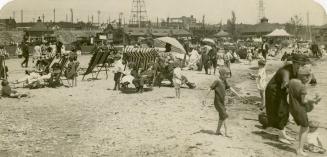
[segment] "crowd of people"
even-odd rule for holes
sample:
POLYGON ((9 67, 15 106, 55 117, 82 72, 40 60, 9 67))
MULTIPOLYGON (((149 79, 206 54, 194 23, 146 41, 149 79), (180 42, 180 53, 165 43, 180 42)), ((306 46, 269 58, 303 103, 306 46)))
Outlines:
MULTIPOLYGON (((268 81, 266 70, 266 66, 269 61, 268 57, 270 53, 268 42, 264 41, 257 47, 250 46, 244 47, 246 55, 245 57, 247 64, 252 64, 253 61, 257 61, 258 67, 258 74, 249 74, 256 82, 260 94, 261 100, 260 110, 264 111, 259 116, 260 122, 268 133, 274 128, 279 131, 278 140, 283 143, 289 144, 295 140, 286 134, 285 128, 289 121, 289 116, 292 116, 296 124, 300 126, 299 133, 299 144, 297 150, 297 154, 306 155, 304 148, 311 149, 323 147, 316 132, 319 124, 313 120, 309 120, 307 113, 313 110, 314 104, 318 104, 322 98, 318 95, 313 98, 307 97, 307 84, 315 85, 317 82, 311 70, 310 61, 306 53, 302 52, 297 48, 293 46, 292 51, 285 51, 282 60, 288 61, 284 66, 277 70, 273 77, 268 81), (311 142, 309 146, 303 145, 307 139, 311 142)), ((207 75, 215 75, 218 69, 218 76, 208 89, 215 91, 214 102, 214 106, 218 113, 219 119, 216 134, 225 136, 230 138, 232 137, 228 130, 227 123, 228 115, 225 104, 226 91, 230 91, 235 92, 228 82, 228 78, 232 77, 231 64, 236 63, 243 62, 240 55, 236 49, 231 49, 215 43, 206 43, 202 42, 198 45, 188 46, 185 59, 178 59, 172 55, 167 47, 163 56, 157 58, 155 63, 151 63, 146 69, 141 69, 134 63, 126 63, 121 53, 118 53, 113 56, 114 90, 120 90, 122 86, 127 86, 126 82, 135 86, 136 92, 143 93, 146 80, 145 73, 150 71, 154 78, 158 78, 160 84, 163 78, 168 78, 174 87, 176 98, 181 98, 181 86, 185 83, 190 83, 183 74, 183 68, 190 70, 204 71, 207 75), (220 130, 224 125, 224 131, 220 130)), ((43 82, 50 81, 60 84, 60 76, 62 73, 62 66, 66 66, 64 74, 69 81, 69 86, 77 86, 77 79, 80 66, 78 59, 78 50, 73 48, 71 52, 67 53, 64 46, 60 41, 56 43, 36 45, 33 51, 33 61, 35 64, 35 71, 26 70, 25 77, 15 81, 15 83, 25 83, 31 88, 39 88, 43 82), (60 65, 58 60, 66 56, 69 62, 68 64, 60 65), (46 71, 47 66, 52 70, 46 71)), ((19 98, 28 96, 28 94, 22 93, 12 90, 6 77, 2 82, 2 96, 13 98, 19 98)), ((30 51, 26 43, 23 43, 17 47, 17 55, 25 58, 20 65, 25 68, 28 66, 30 51)), ((309 49, 313 57, 322 57, 323 52, 314 42, 309 49)), ((0 59, 4 59, 7 54, 2 46, 0 49, 0 59)), ((0 75, 6 75, 7 71, 4 64, 0 68, 0 75)), ((277 49, 278 52, 282 52, 282 49, 277 49)))

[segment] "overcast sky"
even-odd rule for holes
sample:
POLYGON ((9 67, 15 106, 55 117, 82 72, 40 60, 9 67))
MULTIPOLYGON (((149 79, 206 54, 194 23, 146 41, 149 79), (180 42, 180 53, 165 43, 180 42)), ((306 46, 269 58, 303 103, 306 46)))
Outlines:
MULTIPOLYGON (((65 21, 67 13, 69 20, 70 18, 69 8, 73 8, 75 22, 77 19, 87 21, 88 17, 94 16, 94 22, 97 22, 97 11, 100 10, 101 14, 100 18, 102 22, 106 22, 109 17, 113 20, 118 18, 119 13, 123 11, 126 22, 128 22, 133 0, 14 0, 3 7, 0 11, 0 18, 7 18, 13 16, 13 11, 15 11, 15 16, 17 21, 21 20, 20 10, 24 10, 24 21, 31 21, 44 13, 46 22, 53 19, 53 8, 56 8, 56 21, 65 21)), ((145 0, 148 17, 154 22, 158 16, 160 20, 169 17, 174 17, 194 15, 198 21, 202 21, 202 16, 205 15, 206 23, 217 24, 222 20, 224 24, 231 15, 231 11, 234 10, 236 14, 237 23, 246 23, 253 24, 258 22, 258 0, 145 0)), ((294 15, 300 15, 306 24, 306 13, 309 12, 310 16, 310 24, 321 25, 326 23, 326 15, 324 9, 313 0, 264 0, 265 12, 266 17, 272 22, 285 23, 294 15)))

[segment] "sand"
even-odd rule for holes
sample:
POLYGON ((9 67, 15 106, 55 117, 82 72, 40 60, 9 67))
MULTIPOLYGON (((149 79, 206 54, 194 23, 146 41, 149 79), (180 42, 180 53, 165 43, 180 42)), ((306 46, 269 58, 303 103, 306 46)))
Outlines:
MULTIPOLYGON (((204 72, 192 71, 182 71, 191 81, 197 84, 197 89, 182 88, 180 100, 174 98, 174 89, 166 87, 156 88, 142 94, 125 94, 111 90, 114 84, 113 79, 113 74, 109 72, 109 80, 105 79, 104 71, 99 76, 100 80, 88 81, 81 81, 81 76, 79 77, 78 87, 72 88, 59 87, 55 89, 47 88, 32 90, 18 88, 17 90, 29 92, 31 97, 18 100, 5 98, 0 100, 0 156, 82 156, 181 156, 192 156, 203 157, 207 156, 226 157, 270 157, 295 156, 296 141, 293 145, 285 145, 277 142, 277 136, 263 133, 260 124, 256 121, 259 109, 254 103, 248 104, 242 104, 239 99, 229 94, 227 108, 230 116, 228 123, 233 138, 213 135, 218 121, 218 115, 213 106, 213 93, 210 94, 206 104, 202 104, 203 99, 207 96, 208 91, 202 89, 208 88, 217 76, 204 74, 204 72)), ((255 85, 255 81, 248 77, 248 72, 255 73, 256 64, 248 65, 241 63, 232 65, 233 77, 229 82, 244 96, 250 97, 253 103, 259 101, 259 94, 255 85)), ((21 60, 12 59, 7 61, 10 71, 10 81, 23 77, 24 69, 19 67, 21 60)), ((280 66, 281 62, 276 59, 269 61, 267 72, 271 73, 280 66)), ((295 138, 298 128, 289 124, 288 133, 295 138)), ((90 56, 82 56, 80 60, 82 67, 87 67, 90 56)), ((314 153, 310 156, 319 156, 314 153)))

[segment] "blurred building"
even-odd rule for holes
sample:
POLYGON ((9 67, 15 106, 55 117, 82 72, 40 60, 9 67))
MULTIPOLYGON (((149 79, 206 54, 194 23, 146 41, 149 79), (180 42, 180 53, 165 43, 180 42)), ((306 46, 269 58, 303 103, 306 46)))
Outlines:
POLYGON ((15 29, 16 27, 16 23, 15 19, 11 19, 11 18, 9 19, 0 19, 0 30, 8 30, 15 29))

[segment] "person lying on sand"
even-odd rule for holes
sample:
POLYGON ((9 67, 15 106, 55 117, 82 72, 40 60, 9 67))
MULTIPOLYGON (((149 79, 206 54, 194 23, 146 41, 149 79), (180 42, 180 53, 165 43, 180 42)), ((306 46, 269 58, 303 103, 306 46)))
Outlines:
POLYGON ((219 78, 215 81, 213 83, 210 87, 210 89, 215 91, 214 104, 219 116, 218 126, 217 127, 216 134, 218 135, 222 135, 221 131, 221 127, 224 126, 225 130, 225 136, 228 137, 232 137, 230 136, 229 136, 227 127, 226 120, 228 117, 225 106, 225 100, 226 90, 230 88, 230 87, 227 82, 226 78, 227 78, 226 76, 228 72, 227 71, 225 68, 220 68, 219 70, 219 74, 220 74, 219 78))
POLYGON ((50 73, 46 75, 42 75, 42 76, 36 72, 31 71, 27 70, 25 72, 26 76, 20 79, 15 81, 15 84, 24 83, 28 84, 28 87, 34 89, 34 88, 38 88, 42 83, 43 85, 43 81, 46 80, 50 79, 51 77, 51 73, 50 73))
POLYGON ((19 93, 16 91, 11 89, 11 88, 8 81, 7 80, 3 80, 1 84, 2 85, 2 89, 1 93, 3 97, 13 98, 17 98, 26 97, 29 95, 23 93, 19 93))

